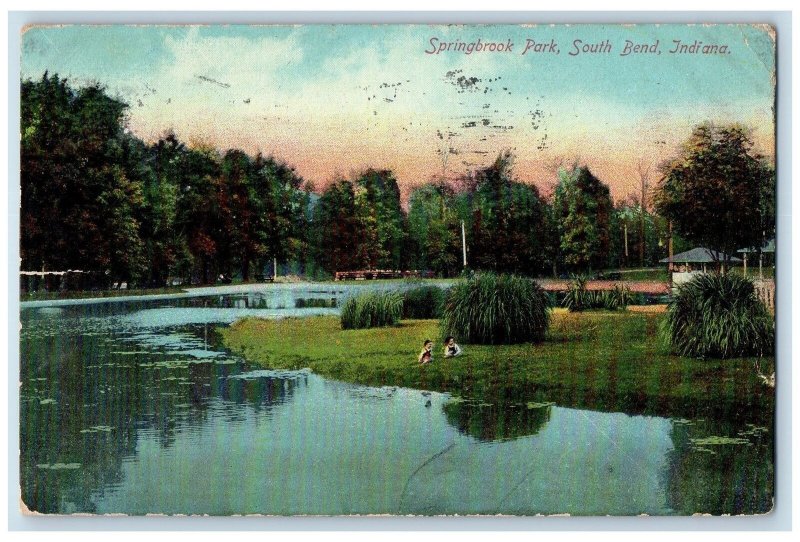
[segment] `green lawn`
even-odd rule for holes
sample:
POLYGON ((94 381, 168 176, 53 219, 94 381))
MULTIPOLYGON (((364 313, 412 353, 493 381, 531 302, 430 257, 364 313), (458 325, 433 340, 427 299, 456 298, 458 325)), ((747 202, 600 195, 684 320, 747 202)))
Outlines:
MULTIPOLYGON (((446 360, 442 359, 437 320, 409 320, 396 327, 361 330, 341 330, 337 316, 278 320, 244 319, 221 331, 225 347, 266 368, 287 369, 309 368, 320 375, 349 382, 373 385, 392 385, 449 392, 462 397, 496 403, 523 404, 544 399, 563 405, 590 409, 662 415, 697 416, 719 412, 749 415, 754 412, 771 413, 773 390, 760 383, 754 369, 755 359, 699 360, 670 356, 657 336, 663 313, 634 311, 570 313, 557 308, 545 343, 504 346, 462 345, 466 355, 446 360), (426 337, 437 342, 435 363, 422 366, 415 361, 426 337)), ((762 371, 772 370, 772 359, 761 361, 762 371)))

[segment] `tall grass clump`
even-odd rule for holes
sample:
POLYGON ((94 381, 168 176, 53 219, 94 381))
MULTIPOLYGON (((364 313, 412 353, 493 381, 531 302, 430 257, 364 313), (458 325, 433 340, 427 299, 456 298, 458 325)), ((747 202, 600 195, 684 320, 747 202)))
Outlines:
POLYGON ((543 340, 549 323, 549 300, 543 289, 533 280, 511 275, 488 274, 481 274, 457 284, 448 292, 444 305, 440 326, 444 336, 452 335, 460 342, 478 344, 511 344, 525 342, 539 342, 543 340))
POLYGON ((400 321, 403 303, 403 297, 398 292, 371 292, 349 298, 344 304, 341 311, 341 329, 359 329, 390 326, 395 325, 400 321))
POLYGON ((669 305, 665 325, 665 330, 674 353, 682 356, 702 358, 728 358, 755 355, 772 355, 774 351, 774 321, 768 309, 758 297, 751 280, 735 274, 703 274, 680 286, 669 305))
POLYGON ((442 313, 445 296, 445 290, 436 286, 423 286, 406 290, 403 295, 403 301, 402 318, 407 319, 428 319, 439 318, 442 313))
POLYGON ((572 281, 563 299, 562 305, 571 312, 578 312, 590 309, 602 309, 609 310, 626 309, 633 299, 631 292, 626 286, 616 285, 612 290, 594 291, 587 290, 587 278, 579 276, 572 281))

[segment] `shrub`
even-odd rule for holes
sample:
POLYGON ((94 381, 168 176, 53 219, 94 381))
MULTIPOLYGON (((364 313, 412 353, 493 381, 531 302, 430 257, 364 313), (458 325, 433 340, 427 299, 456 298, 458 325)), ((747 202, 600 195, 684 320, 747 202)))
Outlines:
POLYGON ((612 290, 596 291, 590 291, 586 289, 587 278, 583 277, 576 277, 570 285, 561 304, 571 312, 577 312, 589 309, 603 309, 610 310, 625 309, 631 302, 633 298, 629 289, 625 286, 615 285, 612 290))
POLYGON ((336 308, 336 299, 334 298, 329 299, 325 298, 298 298, 295 302, 295 308, 336 308))
POLYGON ((455 285, 447 294, 440 323, 443 336, 454 335, 459 342, 479 344, 510 344, 524 342, 538 342, 543 340, 549 323, 549 301, 543 289, 533 280, 510 275, 481 274, 455 285))
POLYGON ((669 305, 665 328, 672 350, 681 356, 696 357, 730 358, 751 355, 772 355, 774 348, 774 320, 766 307, 758 297, 751 280, 736 274, 703 274, 680 286, 669 305))
POLYGON ((570 312, 576 312, 588 309, 591 302, 591 295, 586 288, 587 278, 580 276, 578 276, 571 282, 562 303, 570 312))
POLYGON ((439 287, 433 286, 423 286, 404 291, 403 302, 402 317, 410 319, 428 319, 441 317, 445 296, 445 291, 439 287))
POLYGON ((341 329, 358 329, 396 325, 400 319, 403 303, 402 296, 396 292, 371 292, 349 298, 344 304, 341 311, 341 329))

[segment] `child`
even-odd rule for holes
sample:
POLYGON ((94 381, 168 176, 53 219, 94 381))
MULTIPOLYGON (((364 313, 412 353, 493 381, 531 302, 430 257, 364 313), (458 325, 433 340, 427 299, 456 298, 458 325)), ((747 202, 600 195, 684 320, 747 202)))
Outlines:
POLYGON ((430 340, 425 340, 423 345, 423 349, 418 358, 418 362, 422 364, 426 364, 432 362, 432 352, 433 342, 430 340))
POLYGON ((456 344, 453 336, 449 336, 445 339, 444 346, 444 357, 446 358, 461 355, 462 351, 459 345, 456 344))

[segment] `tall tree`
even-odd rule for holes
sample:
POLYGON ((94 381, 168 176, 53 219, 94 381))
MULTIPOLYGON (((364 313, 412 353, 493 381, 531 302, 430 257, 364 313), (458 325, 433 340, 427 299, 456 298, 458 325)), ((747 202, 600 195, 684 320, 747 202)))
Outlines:
POLYGON ((404 261, 402 252, 405 242, 404 220, 405 216, 401 206, 399 186, 393 173, 388 170, 376 170, 370 168, 361 174, 355 182, 357 212, 360 222, 363 242, 359 244, 358 254, 363 266, 372 269, 380 268, 399 269, 404 261))
POLYGON ((45 73, 39 81, 25 80, 21 87, 21 223, 22 227, 21 242, 22 268, 58 270, 73 269, 87 270, 112 279, 135 279, 143 273, 144 263, 139 216, 143 203, 139 148, 130 136, 125 133, 123 121, 127 104, 108 95, 102 86, 94 85, 74 90, 65 79, 45 73))
POLYGON ((775 176, 773 168, 764 157, 752 152, 753 143, 748 130, 740 125, 718 126, 710 122, 695 127, 687 141, 683 143, 678 154, 661 165, 660 170, 663 176, 656 191, 654 200, 657 211, 672 222, 675 232, 695 244, 718 251, 729 257, 740 247, 761 247, 765 236, 773 234, 775 221, 775 176))
POLYGON ((500 154, 492 165, 476 172, 474 182, 464 184, 472 190, 470 198, 471 216, 471 227, 470 266, 480 269, 528 274, 537 274, 547 267, 546 243, 546 204, 535 186, 525 184, 515 180, 513 174, 513 155, 507 151, 500 154))
POLYGON ((329 273, 358 269, 363 264, 357 256, 357 248, 361 240, 360 221, 356 214, 355 190, 352 182, 345 179, 339 179, 330 185, 322 194, 314 210, 312 226, 315 251, 315 258, 319 265, 329 273))
POLYGON ((574 271, 583 271, 602 268, 608 264, 611 244, 610 235, 611 218, 613 206, 611 201, 609 188, 596 177, 584 166, 580 167, 576 165, 570 170, 560 169, 559 180, 554 193, 553 212, 558 226, 560 259, 565 266, 574 271))
POLYGON ((430 270, 441 276, 447 277, 456 275, 460 269, 460 222, 453 206, 455 193, 446 183, 438 182, 424 185, 413 191, 409 199, 408 230, 410 244, 409 267, 420 270, 430 270))

